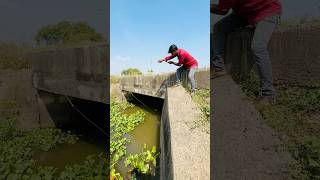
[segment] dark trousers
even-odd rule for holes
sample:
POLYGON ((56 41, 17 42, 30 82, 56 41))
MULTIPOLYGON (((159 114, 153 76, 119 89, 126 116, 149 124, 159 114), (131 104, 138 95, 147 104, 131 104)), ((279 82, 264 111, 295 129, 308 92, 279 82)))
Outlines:
POLYGON ((189 72, 188 73, 188 79, 191 85, 191 90, 194 91, 196 90, 196 83, 194 77, 195 73, 197 69, 197 67, 195 67, 188 69, 183 66, 182 66, 178 68, 176 72, 176 79, 177 83, 180 83, 181 81, 181 74, 185 71, 189 72))
MULTIPOLYGON (((268 43, 276 25, 280 19, 279 15, 267 17, 257 23, 251 45, 251 49, 253 54, 253 57, 256 63, 261 82, 262 96, 274 95, 275 91, 273 86, 273 82, 272 69, 267 48, 268 43)), ((244 27, 248 25, 246 21, 240 17, 234 14, 230 14, 216 23, 214 26, 213 39, 213 52, 215 60, 214 66, 219 67, 223 67, 223 56, 227 35, 234 30, 238 28, 244 27)))

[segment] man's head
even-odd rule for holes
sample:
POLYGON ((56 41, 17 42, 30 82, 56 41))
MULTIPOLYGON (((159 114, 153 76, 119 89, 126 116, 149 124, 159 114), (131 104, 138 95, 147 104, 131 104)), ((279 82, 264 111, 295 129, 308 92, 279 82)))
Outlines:
POLYGON ((169 53, 171 53, 173 55, 177 55, 178 51, 178 47, 174 44, 170 45, 168 52, 169 53))

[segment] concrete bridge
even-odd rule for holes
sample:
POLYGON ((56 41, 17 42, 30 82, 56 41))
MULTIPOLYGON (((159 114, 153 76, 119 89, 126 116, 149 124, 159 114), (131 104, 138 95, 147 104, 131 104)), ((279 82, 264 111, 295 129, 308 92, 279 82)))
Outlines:
POLYGON ((32 72, 32 79, 33 85, 36 89, 56 94, 63 95, 106 104, 109 102, 109 46, 106 44, 92 44, 94 45, 79 46, 64 48, 58 48, 33 51, 27 55, 27 59, 30 63, 32 72))
MULTIPOLYGON (((129 76, 123 76, 120 78, 120 82, 121 88, 123 91, 141 94, 160 98, 164 99, 165 98, 166 88, 171 86, 175 84, 176 80, 175 73, 163 73, 161 74, 151 75, 129 76)), ((208 69, 199 69, 195 74, 195 78, 197 86, 197 88, 202 89, 209 89, 210 87, 210 70, 208 69)), ((188 82, 187 77, 187 73, 183 73, 182 76, 182 81, 183 85, 187 85, 188 82)))
MULTIPOLYGON (((47 49, 34 51, 28 54, 27 58, 30 63, 32 72, 32 79, 33 85, 36 89, 56 94, 62 95, 103 103, 109 103, 109 48, 107 44, 94 44, 92 45, 80 46, 65 48, 61 48, 47 49)), ((155 97, 164 98, 166 88, 171 86, 176 82, 175 73, 168 73, 164 74, 135 76, 124 76, 120 78, 122 91, 131 92, 155 97)), ((209 89, 210 85, 209 80, 210 74, 209 69, 199 69, 195 76, 198 88, 204 88, 209 89)), ((187 82, 187 75, 185 72, 182 76, 182 80, 185 85, 187 82)))

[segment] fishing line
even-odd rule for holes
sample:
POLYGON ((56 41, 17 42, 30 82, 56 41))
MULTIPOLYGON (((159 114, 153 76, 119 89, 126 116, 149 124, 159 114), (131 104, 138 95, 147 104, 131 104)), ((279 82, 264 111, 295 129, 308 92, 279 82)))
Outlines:
POLYGON ((154 110, 145 104, 136 97, 134 95, 132 92, 129 92, 132 96, 144 106, 152 112, 154 112, 154 110))
POLYGON ((89 122, 93 125, 105 135, 108 137, 110 136, 105 132, 105 131, 92 121, 77 108, 72 102, 69 98, 70 97, 66 96, 65 97, 73 109, 74 109, 83 117, 89 122))

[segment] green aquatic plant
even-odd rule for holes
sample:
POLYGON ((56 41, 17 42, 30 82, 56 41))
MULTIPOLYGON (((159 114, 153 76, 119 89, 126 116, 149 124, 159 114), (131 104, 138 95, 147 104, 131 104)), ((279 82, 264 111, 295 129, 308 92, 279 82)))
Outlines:
POLYGON ((144 174, 151 173, 151 172, 156 166, 156 160, 159 154, 158 152, 157 154, 156 146, 153 146, 151 150, 148 150, 145 143, 144 146, 144 150, 143 152, 139 154, 129 155, 124 162, 127 167, 129 166, 130 168, 129 172, 132 174, 132 180, 134 180, 138 179, 139 175, 144 174))
MULTIPOLYGON (((83 163, 76 165, 68 166, 58 175, 57 168, 46 166, 39 166, 33 158, 36 151, 49 151, 55 148, 60 144, 74 144, 78 142, 78 137, 68 132, 64 132, 55 128, 36 129, 26 132, 19 131, 15 126, 15 120, 17 119, 15 111, 8 113, 1 113, 0 116, 0 179, 17 179, 21 180, 40 179, 56 180, 69 179, 106 179, 108 170, 106 158, 102 157, 102 155, 98 156, 89 156, 83 163)), ((15 103, 0 103, 2 104, 6 104, 6 107, 16 108, 15 103)))
POLYGON ((126 152, 126 146, 130 141, 130 139, 125 137, 124 136, 133 131, 135 127, 137 127, 140 123, 144 122, 145 114, 145 113, 141 111, 137 111, 133 113, 129 114, 124 113, 129 107, 133 107, 133 105, 129 103, 125 102, 116 102, 112 100, 111 99, 110 108, 110 157, 111 161, 110 168, 110 176, 111 174, 115 175, 116 174, 114 168, 118 161, 125 156, 126 152))
POLYGON ((119 172, 118 174, 114 168, 113 167, 110 171, 110 180, 123 180, 122 176, 121 176, 119 172))

